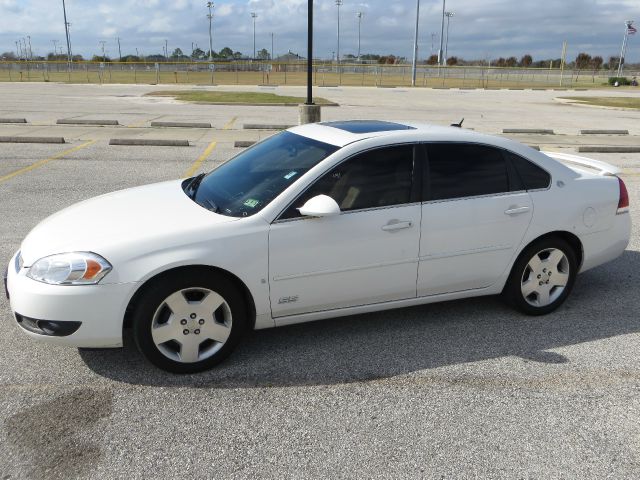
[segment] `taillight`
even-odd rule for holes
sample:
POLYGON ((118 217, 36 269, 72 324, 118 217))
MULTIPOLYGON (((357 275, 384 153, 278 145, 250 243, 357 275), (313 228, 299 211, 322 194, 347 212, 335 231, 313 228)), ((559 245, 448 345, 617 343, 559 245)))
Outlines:
POLYGON ((627 189, 625 184, 622 179, 618 177, 619 185, 619 201, 618 205, 617 214, 625 213, 629 211, 629 198, 627 189))

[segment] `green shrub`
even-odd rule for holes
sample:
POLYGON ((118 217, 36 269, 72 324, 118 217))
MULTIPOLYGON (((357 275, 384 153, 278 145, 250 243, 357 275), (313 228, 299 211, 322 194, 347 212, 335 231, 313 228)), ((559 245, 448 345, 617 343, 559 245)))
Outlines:
POLYGON ((631 82, 628 78, 624 77, 610 77, 608 80, 608 84, 612 86, 613 86, 617 81, 620 86, 627 86, 631 84, 631 82))

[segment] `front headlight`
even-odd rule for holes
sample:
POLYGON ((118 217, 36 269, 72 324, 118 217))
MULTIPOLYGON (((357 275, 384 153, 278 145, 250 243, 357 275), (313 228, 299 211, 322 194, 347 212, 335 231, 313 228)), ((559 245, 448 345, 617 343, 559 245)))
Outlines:
POLYGON ((75 252, 55 255, 42 258, 34 263, 27 272, 27 276, 32 279, 41 282, 54 285, 93 285, 98 283, 113 267, 103 258, 97 254, 86 252, 75 252))

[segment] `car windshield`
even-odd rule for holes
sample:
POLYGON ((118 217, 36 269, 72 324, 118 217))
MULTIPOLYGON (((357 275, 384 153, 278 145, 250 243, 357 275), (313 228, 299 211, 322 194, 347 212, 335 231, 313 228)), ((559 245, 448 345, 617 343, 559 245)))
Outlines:
POLYGON ((277 134, 241 153, 202 178, 192 186, 190 181, 185 182, 185 192, 191 195, 196 203, 214 212, 233 217, 248 217, 260 211, 310 169, 336 151, 338 147, 288 132, 277 134))

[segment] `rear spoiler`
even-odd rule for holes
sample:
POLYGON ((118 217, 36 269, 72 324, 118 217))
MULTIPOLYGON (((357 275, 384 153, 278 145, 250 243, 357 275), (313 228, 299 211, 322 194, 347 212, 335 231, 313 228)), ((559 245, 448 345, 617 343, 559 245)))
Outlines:
POLYGON ((580 166, 589 168, 597 171, 600 176, 618 176, 622 171, 617 167, 601 161, 579 156, 569 154, 553 152, 541 152, 548 156, 563 163, 579 165, 580 166))

